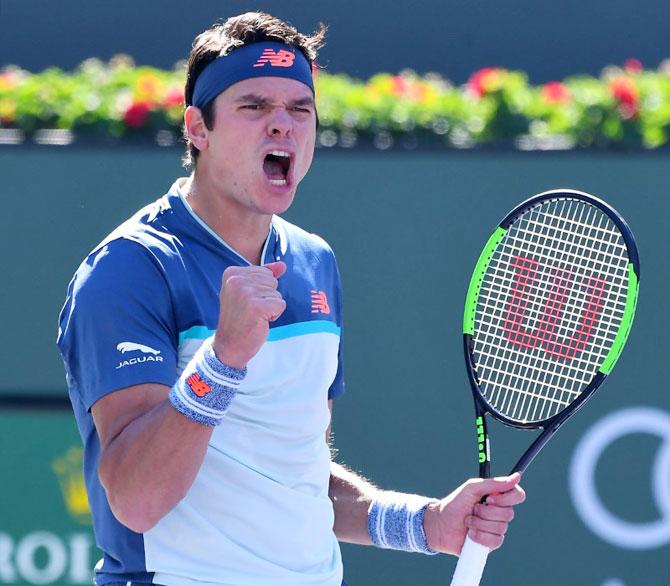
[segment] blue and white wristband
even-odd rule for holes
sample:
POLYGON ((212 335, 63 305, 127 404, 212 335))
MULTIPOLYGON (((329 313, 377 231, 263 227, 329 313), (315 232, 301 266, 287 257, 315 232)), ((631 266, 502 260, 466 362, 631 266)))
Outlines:
POLYGON ((372 502, 368 511, 368 531, 375 546, 382 548, 423 553, 429 555, 438 554, 428 546, 423 524, 426 508, 434 501, 416 495, 382 492, 379 497, 372 502))
POLYGON ((246 377, 246 368, 242 370, 228 366, 219 361, 212 348, 212 338, 208 338, 203 344, 183 371, 177 382, 170 391, 169 398, 175 409, 188 418, 199 423, 213 427, 219 425, 232 401, 241 382, 246 377))

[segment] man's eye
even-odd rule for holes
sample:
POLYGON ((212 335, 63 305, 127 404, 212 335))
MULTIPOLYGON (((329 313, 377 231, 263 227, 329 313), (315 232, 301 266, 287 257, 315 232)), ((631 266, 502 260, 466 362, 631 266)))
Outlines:
POLYGON ((263 106, 260 104, 248 104, 242 106, 242 109, 254 110, 258 110, 262 109, 263 106))

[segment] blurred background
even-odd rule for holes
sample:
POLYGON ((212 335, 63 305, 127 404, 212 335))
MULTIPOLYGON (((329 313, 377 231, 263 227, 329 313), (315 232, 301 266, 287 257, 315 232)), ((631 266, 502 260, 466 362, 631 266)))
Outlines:
MULTIPOLYGON (((81 450, 55 342, 58 315, 70 277, 89 250, 136 209, 163 194, 184 170, 178 141, 182 71, 174 65, 187 56, 193 37, 219 18, 254 9, 266 10, 309 32, 322 20, 329 26, 328 43, 320 56, 319 105, 322 124, 315 162, 286 218, 328 239, 338 257, 344 286, 346 395, 335 403, 334 432, 340 459, 384 487, 441 497, 476 472, 471 400, 461 353, 462 306, 471 271, 487 236, 508 209, 533 193, 559 187, 580 189, 603 197, 625 216, 639 241, 642 271, 637 319, 625 351, 607 384, 530 467, 523 482, 529 498, 519 510, 503 549, 491 556, 482 585, 667 586, 670 582, 670 405, 667 385, 659 377, 669 356, 662 337, 670 322, 663 309, 670 278, 664 217, 670 213, 667 139, 670 131, 669 3, 652 0, 595 2, 465 1, 380 2, 177 1, 112 2, 0 0, 0 248, 2 252, 1 321, 6 333, 0 347, 0 584, 89 584, 97 557, 81 475, 81 450)), ((421 556, 343 545, 348 584, 437 584, 449 581, 456 558, 421 556)), ((491 430, 494 472, 504 474, 531 437, 497 427, 491 430)))
POLYGON ((366 3, 347 0, 336 2, 286 0, 178 2, 174 0, 117 1, 92 5, 81 0, 61 0, 57 6, 30 0, 3 0, 0 4, 2 23, 0 47, 3 63, 15 63, 34 72, 55 65, 71 70, 92 55, 106 60, 118 53, 129 53, 139 63, 168 68, 187 55, 194 36, 217 20, 245 10, 264 10, 288 20, 300 30, 313 30, 320 21, 331 27, 328 42, 319 61, 330 70, 366 78, 380 71, 395 72, 408 67, 421 72, 438 71, 460 84, 481 67, 496 66, 525 70, 536 83, 580 73, 598 74, 603 67, 635 56, 652 68, 668 57, 665 24, 670 16, 670 6, 656 0, 589 2, 568 0, 558 3, 509 0, 502 5, 495 1, 436 0, 366 3))

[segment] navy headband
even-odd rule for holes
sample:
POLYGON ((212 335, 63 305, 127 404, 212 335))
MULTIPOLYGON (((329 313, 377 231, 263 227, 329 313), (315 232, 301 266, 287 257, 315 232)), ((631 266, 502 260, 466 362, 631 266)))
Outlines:
POLYGON ((307 59, 298 48, 278 42, 259 42, 237 48, 225 56, 221 56, 207 65, 196 80, 192 100, 192 105, 202 108, 212 101, 221 93, 234 84, 245 79, 270 76, 294 79, 307 85, 314 94, 314 90, 311 66, 307 59))

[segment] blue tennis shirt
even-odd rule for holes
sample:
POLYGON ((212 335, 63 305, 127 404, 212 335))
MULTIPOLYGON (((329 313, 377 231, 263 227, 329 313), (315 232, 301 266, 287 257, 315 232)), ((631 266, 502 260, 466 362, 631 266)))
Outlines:
POLYGON ((121 225, 90 253, 73 276, 60 318, 58 345, 64 360, 69 392, 84 447, 84 471, 97 541, 105 555, 96 568, 96 584, 133 581, 178 586, 201 584, 264 586, 341 585, 342 567, 339 546, 333 532, 333 507, 328 495, 330 453, 324 437, 330 420, 327 400, 343 393, 341 350, 341 308, 339 275, 333 252, 322 239, 274 216, 262 254, 263 263, 281 260, 288 266, 277 287, 288 305, 284 313, 271 327, 267 341, 248 365, 248 373, 220 426, 215 429, 203 464, 187 496, 152 529, 143 534, 133 532, 115 520, 97 474, 100 446, 90 409, 104 395, 130 386, 148 382, 172 386, 203 340, 212 335, 218 321, 221 278, 225 268, 249 264, 196 216, 180 189, 182 178, 162 197, 121 225))

